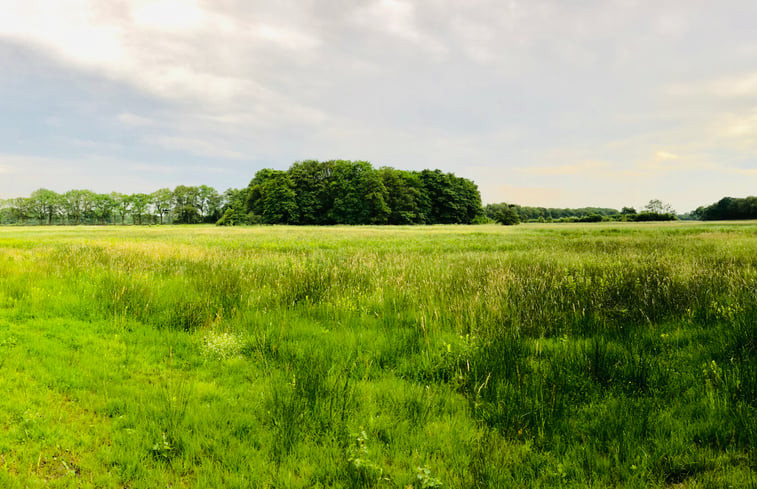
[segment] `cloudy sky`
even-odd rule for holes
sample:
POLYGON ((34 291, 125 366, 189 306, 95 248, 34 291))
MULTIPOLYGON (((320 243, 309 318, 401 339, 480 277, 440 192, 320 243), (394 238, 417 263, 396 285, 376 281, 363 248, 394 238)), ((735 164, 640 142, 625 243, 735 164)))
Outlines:
POLYGON ((268 167, 284 169, 297 159, 359 159, 403 169, 439 168, 477 181, 485 203, 507 201, 526 205, 638 207, 657 197, 683 212, 726 196, 757 195, 757 3, 753 0, 553 0, 414 0, 0 0, 0 198, 28 195, 34 189, 148 192, 165 186, 209 184, 220 190, 245 186, 257 170, 268 167))

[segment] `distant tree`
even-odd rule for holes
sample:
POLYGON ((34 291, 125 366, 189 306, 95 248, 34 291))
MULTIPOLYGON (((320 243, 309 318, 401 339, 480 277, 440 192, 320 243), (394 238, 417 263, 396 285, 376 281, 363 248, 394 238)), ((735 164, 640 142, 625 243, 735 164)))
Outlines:
POLYGON ((96 198, 97 194, 90 190, 86 190, 86 198, 84 202, 83 209, 83 214, 85 218, 88 223, 98 223, 98 211, 96 207, 96 198))
POLYGON ((505 225, 515 225, 520 223, 520 219, 517 213, 514 208, 506 204, 502 205, 499 205, 492 213, 490 217, 498 223, 505 225))
POLYGON ((658 199, 653 199, 646 204, 642 212, 635 214, 625 216, 629 220, 642 222, 645 221, 671 221, 677 219, 674 209, 668 204, 663 202, 658 199))
POLYGON ((70 190, 62 195, 63 208, 66 214, 66 218, 69 224, 81 224, 86 212, 92 209, 92 193, 88 190, 70 190))
POLYGON ((330 179, 329 192, 334 196, 333 205, 329 214, 329 218, 332 222, 344 224, 384 224, 391 211, 386 203, 386 189, 380 176, 367 161, 335 161, 330 179))
POLYGON ((11 204, 9 199, 0 199, 0 224, 8 224, 14 222, 12 214, 12 209, 11 204))
POLYGON ((187 224, 200 222, 202 216, 199 209, 199 187, 179 185, 173 190, 173 211, 175 218, 175 222, 187 224))
POLYGON ((130 196, 131 208, 132 222, 141 225, 143 222, 143 218, 147 212, 152 200, 150 195, 142 193, 137 193, 130 196))
POLYGON ((128 214, 132 204, 131 196, 116 192, 112 192, 110 195, 113 200, 115 204, 114 208, 117 214, 120 216, 122 225, 125 224, 125 219, 127 214, 128 214))
POLYGON ((753 196, 743 198, 725 197, 715 203, 708 206, 698 208, 693 214, 698 218, 704 220, 721 220, 744 219, 757 219, 757 197, 753 196))
POLYGON ((59 212, 60 208, 61 198, 59 194, 53 191, 42 188, 32 192, 30 198, 31 207, 41 222, 47 221, 48 225, 52 224, 54 218, 59 212))
POLYGON ((17 222, 26 223, 33 216, 34 210, 34 204, 30 198, 20 197, 11 199, 6 202, 9 207, 11 220, 12 219, 17 222))
POLYGON ((639 222, 652 221, 672 221, 677 219, 676 214, 666 213, 662 214, 645 211, 637 214, 633 216, 631 220, 639 222))
POLYGON ((669 204, 665 203, 658 199, 652 199, 645 206, 645 211, 655 214, 675 214, 675 210, 669 204))
POLYGON ((298 223, 307 225, 316 224, 325 224, 333 203, 333 197, 329 191, 329 184, 332 173, 333 162, 319 162, 312 159, 295 163, 289 168, 288 173, 294 187, 296 202, 299 214, 298 223))
POLYGON ((272 177, 267 179, 259 188, 262 200, 262 211, 261 215, 265 223, 270 224, 292 224, 297 222, 298 216, 298 210, 296 202, 296 194, 294 190, 294 185, 286 172, 276 172, 272 177))
POLYGON ((212 187, 205 185, 199 185, 197 193, 197 204, 201 219, 202 222, 214 222, 220 217, 221 197, 219 193, 212 187))
POLYGON ((457 177, 450 173, 444 173, 439 170, 422 170, 419 175, 427 199, 426 222, 445 224, 460 223, 464 224, 471 223, 479 215, 484 214, 481 205, 480 194, 476 185, 469 180, 457 177))
POLYGON ((621 211, 621 214, 624 215, 632 215, 637 213, 636 209, 632 207, 623 207, 621 211))
POLYGON ((248 196, 248 188, 240 189, 234 189, 230 188, 225 191, 222 196, 222 217, 218 220, 216 224, 221 225, 233 225, 248 224, 250 220, 248 216, 247 208, 248 196))
POLYGON ((422 221, 423 217, 420 212, 419 205, 421 199, 422 185, 417 175, 407 171, 397 170, 393 168, 385 167, 379 170, 379 174, 386 190, 386 202, 390 210, 390 212, 387 218, 387 223, 396 225, 407 224, 411 224, 422 221))
POLYGON ((591 223, 595 222, 599 222, 603 221, 603 217, 601 215, 597 214, 590 214, 579 218, 577 218, 577 222, 591 223))
POLYGON ((160 224, 163 224, 164 215, 170 212, 173 202, 173 192, 167 188, 161 188, 151 194, 151 201, 156 213, 159 214, 160 224))
POLYGON ((92 196, 93 210, 96 220, 101 224, 105 224, 107 220, 111 217, 117 205, 111 195, 105 194, 96 194, 92 196))

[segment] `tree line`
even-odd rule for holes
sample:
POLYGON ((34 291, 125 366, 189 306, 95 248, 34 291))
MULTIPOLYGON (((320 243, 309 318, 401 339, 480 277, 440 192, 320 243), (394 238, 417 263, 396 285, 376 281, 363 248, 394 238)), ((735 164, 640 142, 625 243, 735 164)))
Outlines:
POLYGON ((624 207, 620 210, 600 207, 560 208, 532 207, 506 203, 489 204, 483 208, 477 185, 470 180, 437 170, 408 171, 385 167, 375 169, 366 161, 331 160, 327 161, 308 160, 293 163, 288 170, 265 169, 258 171, 247 186, 239 189, 230 188, 222 193, 207 185, 193 186, 180 185, 173 189, 163 188, 151 193, 124 194, 116 192, 102 194, 87 190, 72 190, 62 193, 40 188, 27 197, 0 200, 0 224, 173 224, 216 223, 220 225, 253 224, 291 224, 314 225, 345 224, 462 224, 496 222, 507 224, 532 222, 660 221, 682 219, 717 220, 740 219, 757 219, 757 197, 736 198, 726 197, 708 206, 701 206, 689 214, 677 215, 671 206, 657 199, 651 200, 639 213, 632 207, 624 207))
POLYGON ((122 194, 117 192, 102 194, 87 190, 71 190, 61 194, 48 189, 38 189, 29 196, 0 201, 0 222, 7 224, 122 224, 215 223, 223 225, 248 224, 469 224, 484 219, 478 186, 470 180, 437 170, 408 171, 385 167, 374 169, 369 162, 336 160, 326 161, 307 160, 295 163, 286 171, 267 169, 259 170, 246 188, 229 189, 222 193, 209 186, 178 186, 174 189, 163 188, 151 193, 122 194))
POLYGON ((671 206, 657 199, 649 201, 641 212, 637 212, 633 207, 623 207, 621 211, 611 208, 585 207, 581 208, 555 208, 531 207, 505 203, 489 204, 484 208, 485 216, 489 219, 507 225, 517 224, 521 222, 590 222, 613 221, 666 221, 675 220, 679 218, 671 206))
POLYGON ((174 189, 163 188, 148 194, 144 193, 126 194, 115 192, 104 194, 86 190, 72 190, 62 193, 43 188, 35 191, 29 196, 0 201, 0 222, 7 224, 149 224, 214 222, 219 219, 223 207, 229 198, 208 185, 190 186, 179 185, 174 189))
POLYGON ((725 197, 717 202, 707 206, 701 206, 691 213, 696 219, 705 220, 725 220, 748 219, 757 219, 757 197, 753 196, 743 198, 739 198, 725 197))

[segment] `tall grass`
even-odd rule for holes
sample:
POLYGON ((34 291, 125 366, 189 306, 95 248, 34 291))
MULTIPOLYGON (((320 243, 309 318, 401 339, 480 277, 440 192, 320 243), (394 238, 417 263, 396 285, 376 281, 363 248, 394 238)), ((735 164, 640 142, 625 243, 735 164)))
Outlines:
POLYGON ((667 224, 531 225, 514 229, 490 226, 370 227, 217 229, 208 227, 104 228, 0 228, 0 343, 4 416, 0 420, 0 484, 9 487, 521 487, 667 487, 742 487, 755 482, 757 434, 757 225, 750 223, 667 224))

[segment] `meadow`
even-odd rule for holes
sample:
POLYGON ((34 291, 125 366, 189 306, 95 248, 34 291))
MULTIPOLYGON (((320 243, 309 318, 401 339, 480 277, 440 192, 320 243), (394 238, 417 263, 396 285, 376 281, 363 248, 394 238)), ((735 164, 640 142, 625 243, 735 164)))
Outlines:
POLYGON ((697 488, 756 487, 757 474, 757 222, 626 223, 384 227, 269 227, 225 228, 206 226, 0 227, 0 486, 5 488, 304 487, 396 488, 621 487, 697 488))

